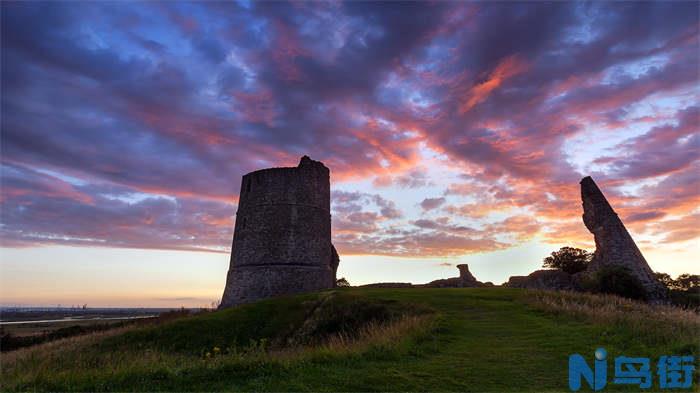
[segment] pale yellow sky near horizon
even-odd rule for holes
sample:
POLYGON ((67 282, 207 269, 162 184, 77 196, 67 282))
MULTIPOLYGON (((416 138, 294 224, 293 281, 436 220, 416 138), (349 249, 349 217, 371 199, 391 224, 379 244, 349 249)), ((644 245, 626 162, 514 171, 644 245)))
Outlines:
MULTIPOLYGON (((90 307, 196 307, 210 306, 212 302, 218 301, 222 293, 229 260, 229 254, 205 252, 57 246, 32 248, 0 248, 0 306, 69 306, 86 304, 90 307)), ((337 277, 346 277, 354 286, 374 282, 403 282, 424 283, 436 279, 457 276, 457 269, 453 266, 459 263, 468 263, 471 271, 480 281, 491 281, 499 285, 513 275, 525 275, 541 267, 541 259, 559 247, 532 241, 506 250, 474 254, 453 258, 406 258, 370 255, 342 256, 337 277)), ((661 252, 657 250, 643 251, 653 270, 666 272, 674 276, 683 273, 700 273, 696 259, 700 252, 697 242, 689 242, 661 252)))

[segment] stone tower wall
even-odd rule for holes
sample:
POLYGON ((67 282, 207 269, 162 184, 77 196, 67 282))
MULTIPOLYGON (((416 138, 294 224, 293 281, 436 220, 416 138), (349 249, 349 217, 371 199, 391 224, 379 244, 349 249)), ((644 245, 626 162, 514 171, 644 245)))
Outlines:
POLYGON ((225 307, 275 296, 313 291, 333 287, 335 283, 335 271, 338 257, 331 244, 330 187, 329 170, 322 163, 303 157, 298 167, 265 169, 249 173, 242 178, 240 195, 231 254, 230 266, 221 306, 225 307))

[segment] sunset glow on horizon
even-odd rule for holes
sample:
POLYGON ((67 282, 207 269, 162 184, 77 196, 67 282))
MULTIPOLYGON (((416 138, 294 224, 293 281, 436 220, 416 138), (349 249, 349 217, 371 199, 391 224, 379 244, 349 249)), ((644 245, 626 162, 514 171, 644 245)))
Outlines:
POLYGON ((341 257, 338 275, 357 285, 380 281, 421 283, 457 275, 456 264, 467 263, 477 279, 498 284, 540 268, 544 256, 565 245, 594 250, 593 236, 583 225, 579 180, 592 175, 655 272, 700 274, 700 30, 699 3, 506 3, 450 2, 389 4, 374 2, 240 2, 49 2, 2 2, 2 100, 0 198, 0 305, 67 305, 163 307, 205 306, 219 299, 223 290, 242 175, 261 168, 296 165, 304 154, 330 167, 333 242, 341 257))

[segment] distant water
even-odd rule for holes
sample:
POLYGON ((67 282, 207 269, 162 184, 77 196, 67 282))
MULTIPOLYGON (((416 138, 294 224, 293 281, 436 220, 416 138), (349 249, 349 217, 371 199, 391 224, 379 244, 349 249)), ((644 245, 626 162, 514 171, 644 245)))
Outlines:
POLYGON ((84 318, 79 318, 67 317, 62 319, 42 320, 11 321, 0 321, 0 325, 16 325, 20 324, 41 323, 71 322, 88 321, 118 320, 128 320, 137 319, 152 318, 158 315, 144 315, 142 316, 135 316, 113 317, 106 317, 84 318))

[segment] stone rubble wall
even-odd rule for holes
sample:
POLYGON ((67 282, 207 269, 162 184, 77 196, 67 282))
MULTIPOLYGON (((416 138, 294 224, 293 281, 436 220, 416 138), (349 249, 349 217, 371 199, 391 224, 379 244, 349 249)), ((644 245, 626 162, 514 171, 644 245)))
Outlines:
POLYGON ((537 289, 560 290, 573 290, 574 286, 571 275, 563 271, 554 269, 548 270, 544 269, 542 270, 538 270, 526 276, 511 276, 508 281, 503 286, 515 288, 537 289))

